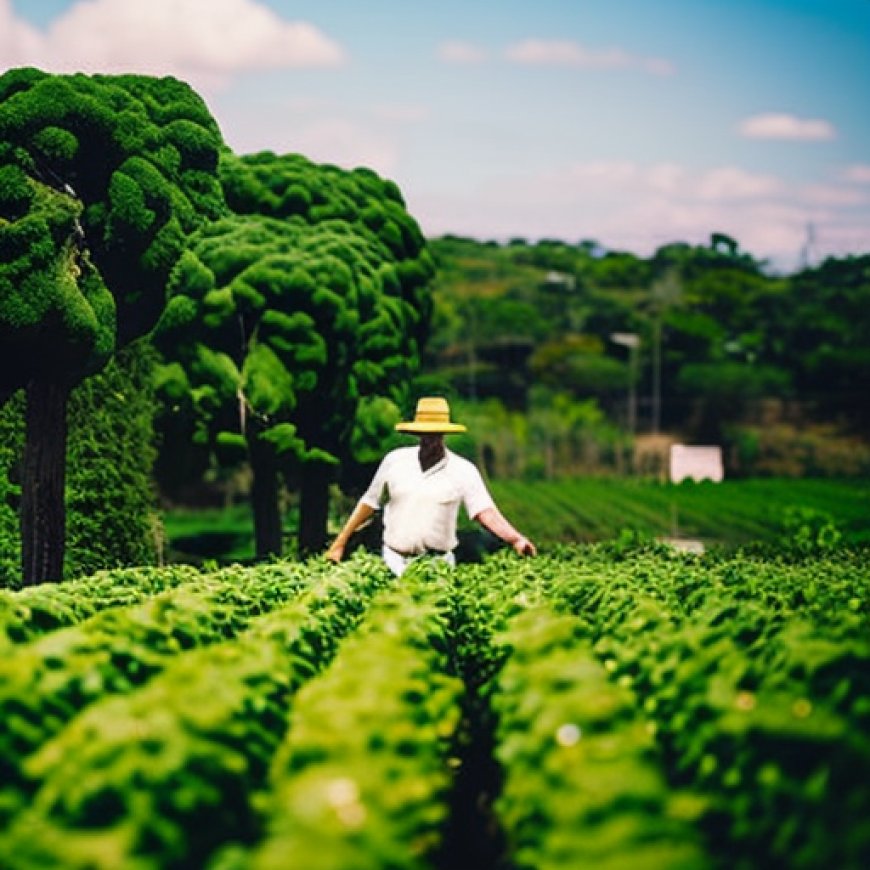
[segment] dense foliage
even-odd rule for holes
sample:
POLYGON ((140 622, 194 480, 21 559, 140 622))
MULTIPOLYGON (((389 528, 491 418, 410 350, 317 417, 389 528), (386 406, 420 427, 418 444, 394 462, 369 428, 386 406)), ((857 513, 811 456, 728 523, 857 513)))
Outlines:
MULTIPOLYGON (((154 350, 145 342, 135 342, 120 351, 102 371, 85 380, 71 391, 68 409, 69 429, 65 502, 67 515, 66 570, 73 577, 105 568, 155 563, 165 543, 153 479, 153 466, 157 452, 153 427, 155 407, 153 376, 154 350)), ((23 393, 19 393, 0 410, 0 575, 7 586, 21 583, 19 509, 24 442, 23 393)))
POLYGON ((21 68, 0 76, 0 178, 0 216, 3 222, 2 384, 6 393, 39 376, 74 381, 104 365, 113 349, 148 331, 163 311, 166 279, 189 233, 206 217, 219 214, 222 202, 215 172, 220 141, 216 125, 201 99, 187 86, 175 80, 132 76, 59 76, 21 68))
MULTIPOLYGON (((585 466, 618 467, 620 456, 607 429, 590 421, 588 406, 582 425, 567 422, 588 402, 627 429, 634 419, 636 434, 667 432, 687 441, 724 443, 729 474, 866 474, 869 467, 867 397, 870 386, 870 255, 833 258, 789 276, 774 276, 729 238, 714 233, 709 245, 667 244, 648 257, 603 249, 592 243, 514 241, 503 245, 447 236, 430 242, 438 267, 433 335, 428 346, 426 371, 450 390, 476 404, 485 399, 500 401, 503 415, 512 411, 542 419, 561 401, 562 431, 556 437, 569 447, 554 470, 583 471, 585 466)), ((515 432, 516 424, 492 412, 495 435, 483 440, 503 466, 507 449, 519 448, 521 457, 545 453, 540 439, 515 432)))
POLYGON ((205 227, 195 238, 170 283, 170 300, 156 337, 167 358, 161 384, 175 418, 187 411, 195 439, 208 446, 222 465, 246 456, 253 472, 252 493, 257 555, 280 552, 279 473, 301 490, 300 543, 302 551, 319 548, 325 541, 328 485, 340 460, 351 463, 360 449, 383 438, 398 417, 397 403, 406 402, 408 385, 418 365, 431 307, 428 287, 432 266, 425 242, 395 185, 366 170, 345 171, 315 164, 298 155, 261 154, 240 158, 225 153, 220 174, 234 216, 205 227))
POLYGON ((70 396, 67 489, 67 572, 74 577, 105 568, 155 564, 165 543, 153 478, 153 468, 157 452, 153 421, 157 406, 154 385, 155 352, 147 341, 137 341, 122 349, 102 372, 83 381, 70 396))
POLYGON ((116 350, 150 330, 164 309, 167 277, 183 249, 187 235, 224 208, 216 173, 221 137, 203 101, 186 85, 175 80, 133 76, 50 75, 34 69, 15 69, 0 75, 0 403, 21 387, 26 390, 26 448, 23 463, 21 509, 23 576, 27 582, 60 578, 63 572, 66 404, 70 389, 87 376, 101 369, 116 350))
POLYGON ((380 560, 360 555, 339 566, 323 561, 204 571, 183 567, 107 572, 72 582, 0 594, 3 737, 0 741, 0 862, 10 868, 214 867, 310 867, 455 867, 473 855, 479 866, 555 869, 591 861, 604 866, 693 867, 863 868, 870 859, 870 683, 870 622, 867 551, 844 550, 790 561, 756 556, 696 558, 661 548, 571 547, 525 561, 509 553, 451 571, 436 562, 419 562, 397 583, 380 560))
POLYGON ((0 408, 0 578, 3 585, 18 585, 13 578, 20 578, 21 562, 20 525, 18 509, 20 502, 20 469, 24 438, 24 393, 19 393, 0 408))

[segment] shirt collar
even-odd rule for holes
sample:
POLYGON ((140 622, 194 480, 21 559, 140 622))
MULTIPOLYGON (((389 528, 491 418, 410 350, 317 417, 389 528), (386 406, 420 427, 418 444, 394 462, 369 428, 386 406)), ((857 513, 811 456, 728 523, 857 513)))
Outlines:
MULTIPOLYGON (((445 448, 445 453, 441 460, 427 470, 422 473, 424 477, 435 474, 444 469, 447 464, 450 453, 445 448)), ((418 463, 419 468, 419 460, 418 463)))

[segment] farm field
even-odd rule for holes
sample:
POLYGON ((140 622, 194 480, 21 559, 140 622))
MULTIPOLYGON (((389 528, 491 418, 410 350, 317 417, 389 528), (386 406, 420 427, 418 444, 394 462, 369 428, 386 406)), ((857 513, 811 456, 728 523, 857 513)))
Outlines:
POLYGON ((63 1, 0 3, 6 62, 0 86, 0 870, 870 870, 870 250, 870 167, 844 94, 870 70, 857 42, 870 19, 837 2, 719 10, 694 33, 682 3, 673 24, 659 5, 631 10, 510 6, 504 26, 493 8, 319 8, 311 22, 287 19, 289 5, 265 0, 212 4, 205 28, 178 4, 63 1), (727 481, 671 485, 653 480, 678 444, 721 450, 727 481), (397 580, 380 557, 384 513, 392 544, 456 549, 457 565, 421 557, 397 580), (488 509, 476 471, 443 456, 443 437, 484 472, 500 511, 488 509), (386 512, 356 502, 381 455, 388 458, 370 486, 393 502, 386 512), (460 495, 484 523, 453 513, 460 495), (696 148, 701 127, 717 147, 696 148))
POLYGON ((654 537, 668 536, 698 538, 713 545, 736 546, 755 541, 775 541, 803 520, 815 522, 828 518, 849 543, 870 543, 870 480, 790 479, 765 478, 701 483, 664 484, 641 480, 588 478, 583 479, 527 484, 511 481, 493 481, 490 487, 506 514, 519 518, 541 541, 599 541, 616 537, 623 529, 654 537))
POLYGON ((59 584, 0 592, 0 866, 7 868, 487 868, 643 867, 648 868, 865 868, 870 857, 870 553, 845 547, 820 555, 682 554, 662 546, 613 544, 559 546, 531 561, 504 552, 454 570, 423 560, 395 581, 378 558, 360 551, 337 567, 321 559, 201 570, 185 565, 112 571, 59 584))
MULTIPOLYGON (((607 541, 627 531, 646 537, 681 537, 701 539, 708 546, 734 547, 757 541, 777 542, 806 524, 813 529, 830 522, 846 544, 870 543, 870 480, 790 479, 760 479, 674 485, 618 478, 586 478, 571 480, 531 482, 493 480, 489 485, 499 505, 541 547, 559 543, 607 541)), ((178 510, 167 512, 164 519, 171 561, 194 561, 212 558, 226 563, 253 558, 253 532, 249 506, 242 504, 223 510, 194 511, 178 510)), ((341 501, 336 522, 340 523, 353 504, 341 501)), ((292 520, 285 529, 287 539, 293 537, 292 520)))

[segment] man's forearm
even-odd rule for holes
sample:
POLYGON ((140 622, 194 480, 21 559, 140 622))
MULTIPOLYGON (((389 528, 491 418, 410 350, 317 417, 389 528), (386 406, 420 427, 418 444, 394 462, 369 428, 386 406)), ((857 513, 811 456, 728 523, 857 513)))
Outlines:
POLYGON ((339 563, 343 557, 345 548, 352 535, 369 520, 375 511, 371 506, 359 501, 344 526, 327 551, 326 555, 328 559, 339 563))
POLYGON ((358 502, 344 526, 336 538, 335 542, 341 544, 342 546, 346 545, 352 535, 371 518, 375 511, 372 507, 363 502, 358 502))
POLYGON ((536 550, 532 542, 519 532, 503 515, 495 506, 484 510, 476 515, 475 520, 477 521, 495 535, 513 547, 517 552, 534 554, 536 550))

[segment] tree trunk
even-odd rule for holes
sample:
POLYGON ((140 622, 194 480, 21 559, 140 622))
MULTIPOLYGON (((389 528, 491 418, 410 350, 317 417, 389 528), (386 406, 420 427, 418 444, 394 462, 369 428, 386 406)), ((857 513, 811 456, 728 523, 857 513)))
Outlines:
POLYGON ((21 506, 22 576, 24 584, 29 585, 47 581, 60 581, 63 576, 65 540, 65 489, 68 387, 54 382, 34 380, 26 388, 25 424, 26 428, 21 506))
POLYGON ((300 508, 298 542, 300 556, 309 556, 323 550, 327 542, 330 473, 331 467, 324 463, 310 463, 305 465, 301 476, 300 497, 300 508))
POLYGON ((256 558, 261 559, 282 554, 282 528, 279 504, 278 468, 274 448, 270 443, 259 437, 259 429, 252 425, 249 429, 248 440, 249 455, 252 472, 252 483, 251 494, 253 514, 256 558))

